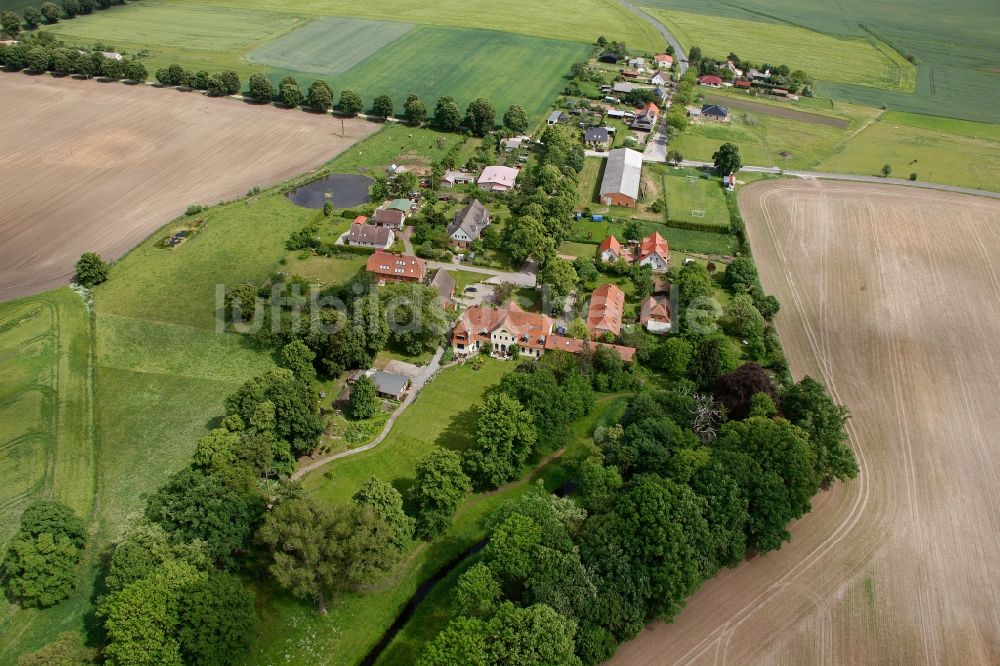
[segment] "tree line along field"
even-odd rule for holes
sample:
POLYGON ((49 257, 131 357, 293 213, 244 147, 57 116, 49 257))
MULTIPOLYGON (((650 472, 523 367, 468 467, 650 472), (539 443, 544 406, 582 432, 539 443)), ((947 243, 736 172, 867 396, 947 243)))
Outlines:
POLYGON ((997 553, 998 515, 995 445, 1000 422, 993 397, 999 359, 989 351, 1000 331, 1000 286, 992 260, 1000 247, 1000 204, 990 199, 871 184, 776 181, 742 189, 739 200, 762 281, 784 304, 776 320, 793 374, 819 376, 853 413, 848 429, 862 471, 857 480, 817 495, 813 512, 792 527, 793 541, 767 557, 750 560, 703 586, 672 624, 656 624, 620 650, 612 664, 714 663, 933 663, 994 664, 1000 649, 1000 623, 995 612, 1000 581, 997 553))
POLYGON ((802 2, 795 0, 734 0, 730 2, 703 2, 699 0, 644 0, 643 5, 652 8, 695 13, 706 17, 700 25, 694 24, 688 37, 697 43, 701 40, 700 30, 713 30, 711 16, 750 20, 761 24, 753 32, 761 37, 741 37, 759 42, 759 48, 766 50, 767 43, 763 36, 774 30, 773 25, 796 26, 835 37, 875 39, 886 43, 905 57, 911 56, 917 67, 916 93, 879 89, 850 82, 824 82, 817 88, 817 94, 871 106, 887 105, 890 109, 988 122, 996 122, 996 110, 1000 104, 1000 87, 996 83, 996 64, 1000 59, 1000 40, 996 31, 1000 20, 1000 6, 990 0, 960 0, 944 4, 933 0, 871 2, 864 0, 847 0, 836 3, 802 2))
MULTIPOLYGON (((345 13, 344 4, 290 3, 256 5, 251 9, 219 2, 143 2, 58 23, 50 29, 64 40, 84 44, 104 42, 131 53, 147 52, 146 66, 150 71, 177 62, 192 70, 234 69, 245 79, 254 71, 265 71, 275 83, 287 74, 296 75, 304 86, 317 78, 327 79, 336 91, 349 87, 360 90, 367 104, 377 94, 390 93, 399 108, 410 92, 433 101, 443 95, 453 95, 463 106, 477 97, 488 96, 499 108, 519 103, 534 117, 539 118, 560 88, 571 64, 585 57, 598 33, 632 38, 630 44, 637 48, 654 47, 644 36, 648 26, 614 3, 594 2, 594 11, 623 19, 616 33, 614 20, 569 33, 556 29, 578 12, 578 7, 550 25, 544 20, 550 12, 529 11, 528 3, 517 3, 504 11, 522 14, 505 22, 493 12, 482 12, 481 19, 455 22, 454 8, 434 4, 432 9, 399 7, 358 10, 363 18, 336 15, 345 13)), ((462 3, 461 16, 469 15, 468 7, 462 3)))
POLYGON ((725 17, 706 18, 704 14, 676 11, 650 10, 651 14, 663 22, 686 49, 697 45, 705 55, 721 59, 734 52, 741 57, 758 63, 787 64, 792 70, 801 69, 818 80, 913 92, 916 78, 914 66, 897 53, 871 37, 841 38, 786 24, 725 17))

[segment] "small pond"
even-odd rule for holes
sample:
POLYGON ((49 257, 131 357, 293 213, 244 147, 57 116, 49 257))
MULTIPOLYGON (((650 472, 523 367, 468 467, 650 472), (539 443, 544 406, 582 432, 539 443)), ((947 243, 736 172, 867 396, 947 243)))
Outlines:
POLYGON ((351 208, 365 204, 370 201, 369 190, 374 181, 370 177, 352 174, 331 174, 323 178, 305 185, 289 193, 288 198, 297 205, 308 208, 317 209, 323 208, 326 203, 331 201, 336 208, 351 208))

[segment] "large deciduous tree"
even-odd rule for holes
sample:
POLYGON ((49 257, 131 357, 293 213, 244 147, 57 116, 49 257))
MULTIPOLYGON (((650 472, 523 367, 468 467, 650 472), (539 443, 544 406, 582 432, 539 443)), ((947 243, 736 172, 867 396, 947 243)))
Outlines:
POLYGON ((6 588, 12 599, 19 601, 22 605, 46 607, 54 605, 71 594, 76 584, 76 567, 85 538, 83 522, 67 507, 55 501, 35 501, 23 512, 19 528, 12 539, 0 568, 6 588))
POLYGON ((363 110, 364 106, 360 92, 355 89, 344 89, 341 93, 339 101, 337 105, 337 110, 349 116, 355 116, 363 110))
POLYGON ((727 176, 739 171, 742 166, 742 161, 739 149, 735 144, 729 143, 724 143, 713 155, 713 162, 717 173, 722 176, 727 176))
POLYGON ((421 538, 430 539, 446 530, 451 524, 452 515, 457 507, 471 491, 471 481, 462 468, 462 458, 457 452, 447 449, 439 448, 416 461, 416 481, 411 492, 411 497, 418 510, 416 532, 421 538))
POLYGON ((474 446, 465 452, 464 467, 478 487, 496 487, 505 482, 516 478, 532 451, 537 437, 532 416, 516 399, 504 393, 498 392, 487 396, 480 407, 476 425, 476 438, 474 446))
POLYGON ((259 102, 269 102, 273 100, 275 96, 275 87, 264 73, 256 73, 250 76, 248 84, 248 95, 252 98, 259 102))
POLYGON ((328 83, 322 80, 316 80, 309 87, 306 100, 306 105, 315 112, 324 113, 330 109, 333 103, 333 93, 328 83))
POLYGON ((458 129, 462 121, 461 113, 455 98, 446 96, 439 99, 436 105, 434 115, 434 125, 439 129, 445 131, 454 131, 458 129))
POLYGON ((374 417, 379 412, 380 402, 376 392, 376 387, 371 378, 366 376, 359 378, 351 388, 348 410, 351 417, 355 419, 369 419, 374 417))
POLYGON ((428 111, 426 106, 416 94, 410 94, 407 99, 404 106, 404 113, 408 121, 414 125, 420 125, 426 120, 428 111))
POLYGON ((529 121, 525 110, 520 105, 511 105, 505 112, 503 116, 503 125, 512 132, 519 133, 525 132, 528 128, 529 121))
POLYGON ((782 410, 788 419, 808 433, 817 451, 816 470, 822 483, 830 483, 835 479, 846 480, 858 476, 858 466, 853 451, 846 445, 847 437, 845 425, 850 415, 846 408, 836 404, 819 382, 807 376, 782 396, 782 410))
POLYGON ((282 104, 289 108, 295 108, 301 105, 304 101, 304 97, 300 87, 296 79, 291 76, 286 76, 280 81, 278 89, 278 98, 282 104))
POLYGON ((323 424, 312 388, 297 378, 289 369, 275 369, 247 381, 237 392, 226 399, 227 414, 240 416, 245 424, 250 422, 259 404, 268 401, 274 404, 275 415, 275 433, 290 443, 295 453, 305 453, 313 449, 323 429, 323 424))
POLYGON ((480 97, 470 103, 466 113, 466 123, 476 136, 484 136, 495 128, 496 120, 496 113, 493 104, 486 98, 480 97))
POLYGON ((315 599, 321 613, 326 614, 328 599, 340 591, 353 588, 362 583, 373 581, 393 564, 398 553, 393 546, 390 527, 369 507, 361 507, 355 504, 325 506, 308 497, 300 497, 285 500, 269 513, 256 538, 272 552, 273 561, 269 569, 277 582, 297 597, 315 599))
POLYGON ((394 106, 392 98, 388 95, 382 95, 375 96, 372 106, 372 114, 385 120, 394 115, 394 106))

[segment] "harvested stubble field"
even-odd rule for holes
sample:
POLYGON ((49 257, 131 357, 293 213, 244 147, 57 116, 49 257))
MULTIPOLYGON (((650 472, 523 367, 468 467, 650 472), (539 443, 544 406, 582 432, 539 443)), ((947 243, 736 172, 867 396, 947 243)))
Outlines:
POLYGON ((785 307, 776 319, 794 375, 819 377, 853 413, 848 430, 862 470, 858 479, 821 493, 814 501, 814 511, 792 527, 793 540, 777 552, 753 559, 705 584, 672 625, 654 625, 618 653, 615 664, 800 663, 996 664, 1000 658, 1000 498, 997 447, 1000 422, 995 393, 1000 357, 994 351, 1000 331, 1000 279, 992 260, 1000 249, 1000 203, 987 199, 880 185, 774 181, 750 186, 741 193, 741 206, 765 288, 777 295, 785 307))
POLYGON ((0 301, 63 285, 72 275, 74 263, 84 251, 96 251, 106 258, 117 258, 193 203, 207 204, 242 195, 253 186, 277 182, 315 167, 379 128, 378 124, 347 120, 345 136, 340 136, 341 124, 330 117, 151 87, 3 73, 0 77, 0 97, 3 101, 4 121, 0 126, 4 158, 0 163, 0 211, 0 301))

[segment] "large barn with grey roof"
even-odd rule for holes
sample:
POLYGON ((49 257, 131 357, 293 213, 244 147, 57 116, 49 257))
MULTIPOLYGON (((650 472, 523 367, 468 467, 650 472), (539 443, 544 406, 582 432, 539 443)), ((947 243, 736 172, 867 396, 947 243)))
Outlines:
POLYGON ((636 208, 638 200, 643 157, 641 153, 627 148, 621 148, 610 151, 600 189, 600 200, 604 205, 636 208))

